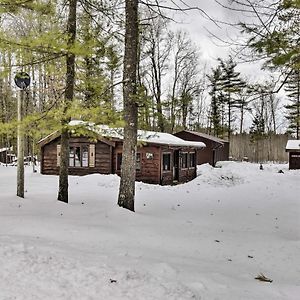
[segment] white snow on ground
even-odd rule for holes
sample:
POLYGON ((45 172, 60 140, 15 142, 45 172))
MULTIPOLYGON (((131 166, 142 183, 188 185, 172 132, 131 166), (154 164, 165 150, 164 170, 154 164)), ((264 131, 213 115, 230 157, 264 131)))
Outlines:
POLYGON ((188 183, 175 186, 161 186, 137 183, 136 200, 136 213, 131 213, 116 206, 119 178, 114 175, 93 175, 82 177, 70 177, 70 201, 68 205, 56 201, 58 177, 33 173, 31 167, 26 167, 26 199, 15 197, 16 168, 0 166, 0 300, 58 300, 62 299, 79 300, 149 300, 189 299, 256 300, 300 300, 300 171, 289 171, 287 165, 264 165, 264 170, 259 170, 259 164, 223 162, 220 168, 213 168, 208 165, 199 166, 198 178, 188 183), (260 272, 272 280, 272 284, 254 279, 260 272), (278 173, 281 168, 284 173, 278 173))

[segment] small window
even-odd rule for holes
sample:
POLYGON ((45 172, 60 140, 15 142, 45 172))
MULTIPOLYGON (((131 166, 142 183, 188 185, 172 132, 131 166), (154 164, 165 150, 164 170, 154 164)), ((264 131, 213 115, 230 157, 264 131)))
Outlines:
POLYGON ((141 153, 136 153, 136 170, 139 171, 141 170, 141 153))
POLYGON ((188 153, 182 153, 182 165, 181 163, 182 167, 183 168, 187 168, 188 166, 188 153))
POLYGON ((69 165, 70 167, 74 167, 75 165, 74 159, 75 157, 75 151, 74 147, 70 147, 69 154, 69 165))
POLYGON ((171 169, 171 154, 169 153, 163 153, 163 171, 170 171, 171 169))
POLYGON ((88 159, 89 155, 88 150, 88 146, 83 146, 82 149, 82 167, 86 167, 90 166, 88 164, 88 159))
POLYGON ((191 153, 189 153, 189 167, 195 167, 196 166, 195 153, 193 152, 191 153))
POLYGON ((122 153, 117 153, 117 160, 116 164, 117 170, 121 170, 122 160, 122 153))
POLYGON ((75 167, 81 167, 81 151, 80 147, 75 147, 75 167))
POLYGON ((86 144, 85 146, 73 146, 69 148, 69 167, 88 167, 89 165, 89 148, 86 144))

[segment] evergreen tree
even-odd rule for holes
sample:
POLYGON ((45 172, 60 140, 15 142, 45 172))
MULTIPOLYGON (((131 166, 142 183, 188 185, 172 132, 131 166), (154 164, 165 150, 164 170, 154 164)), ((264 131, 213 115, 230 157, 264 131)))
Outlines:
POLYGON ((67 43, 68 47, 68 51, 66 57, 66 70, 65 93, 63 108, 64 116, 61 121, 62 128, 61 131, 61 147, 60 160, 59 181, 58 200, 63 202, 68 203, 68 177, 69 155, 69 133, 68 124, 70 120, 68 116, 67 112, 70 107, 73 100, 74 95, 75 75, 75 55, 72 51, 72 47, 74 47, 76 36, 76 22, 77 0, 69 0, 69 11, 67 25, 67 31, 68 39, 67 43))
POLYGON ((290 132, 295 134, 297 139, 299 139, 300 135, 300 70, 295 70, 289 77, 287 81, 285 86, 285 90, 290 101, 290 104, 286 105, 285 104, 286 111, 287 109, 288 114, 286 117, 289 121, 289 127, 288 127, 290 132))
POLYGON ((216 67, 216 68, 212 70, 212 74, 209 76, 207 76, 210 82, 209 86, 210 88, 209 94, 211 97, 210 108, 210 112, 209 116, 210 122, 212 129, 212 134, 218 137, 222 135, 221 113, 220 111, 221 107, 221 97, 220 92, 221 86, 220 88, 221 72, 220 67, 216 67))
POLYGON ((240 92, 244 88, 246 84, 240 77, 240 73, 235 71, 236 64, 231 57, 226 61, 221 60, 223 59, 219 59, 220 63, 221 73, 222 71, 221 80, 221 89, 224 93, 224 102, 227 108, 227 113, 228 117, 227 121, 228 135, 229 140, 232 130, 232 124, 235 118, 234 111, 240 104, 241 99, 238 97, 240 92))

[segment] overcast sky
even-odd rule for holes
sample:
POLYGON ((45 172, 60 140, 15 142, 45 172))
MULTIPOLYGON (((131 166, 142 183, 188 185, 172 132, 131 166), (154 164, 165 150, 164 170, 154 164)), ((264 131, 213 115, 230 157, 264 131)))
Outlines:
MULTIPOLYGON (((240 34, 239 30, 233 28, 233 27, 222 25, 217 26, 212 21, 205 17, 198 11, 189 11, 189 12, 177 14, 174 18, 179 21, 175 26, 187 30, 195 44, 199 47, 202 60, 208 62, 209 68, 217 64, 217 58, 220 57, 224 59, 227 59, 230 52, 229 49, 229 45, 227 45, 210 36, 210 32, 219 38, 227 41, 234 40, 235 42, 242 41, 245 37, 240 34)), ((197 6, 204 10, 211 18, 216 20, 234 23, 242 15, 223 8, 213 0, 185 0, 185 2, 191 6, 197 6)), ((238 65, 238 70, 246 76, 253 80, 267 77, 266 72, 260 71, 260 65, 251 63, 247 64, 243 63, 238 65)))

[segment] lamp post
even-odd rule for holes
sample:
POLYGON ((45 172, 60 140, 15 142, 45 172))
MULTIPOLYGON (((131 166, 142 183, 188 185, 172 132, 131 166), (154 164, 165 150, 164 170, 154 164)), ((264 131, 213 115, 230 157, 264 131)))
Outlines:
POLYGON ((20 92, 18 93, 17 102, 17 119, 18 123, 17 128, 17 180, 17 196, 23 198, 24 198, 24 133, 22 130, 21 126, 23 107, 24 95, 25 89, 29 86, 30 82, 30 77, 27 73, 23 72, 18 72, 14 78, 16 86, 20 88, 20 92))

